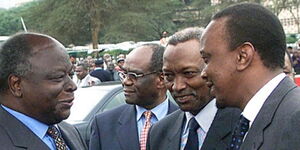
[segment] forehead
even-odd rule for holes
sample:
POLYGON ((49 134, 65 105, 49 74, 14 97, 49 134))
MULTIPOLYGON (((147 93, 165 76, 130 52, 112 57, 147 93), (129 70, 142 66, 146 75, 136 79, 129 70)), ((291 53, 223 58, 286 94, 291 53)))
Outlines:
POLYGON ((149 66, 152 55, 152 49, 148 46, 144 46, 137 48, 132 51, 126 58, 123 67, 128 71, 135 71, 133 70, 140 71, 147 71, 149 66))
POLYGON ((76 66, 75 70, 84 70, 83 66, 76 66))
POLYGON ((227 35, 226 26, 226 18, 219 18, 221 19, 213 20, 211 21, 204 31, 200 40, 200 54, 205 57, 207 57, 212 56, 212 55, 221 57, 221 55, 216 53, 225 52, 228 50, 229 46, 230 38, 228 38, 229 36, 227 35))
POLYGON ((56 69, 67 69, 72 68, 72 66, 67 53, 64 47, 59 44, 56 44, 55 42, 53 43, 48 43, 44 45, 40 45, 33 47, 34 51, 33 55, 29 60, 33 67, 33 68, 42 70, 46 72, 47 71, 53 70, 56 69))
POLYGON ((193 39, 185 42, 179 43, 176 45, 168 45, 165 51, 163 59, 164 62, 163 69, 183 69, 191 67, 201 68, 204 64, 204 62, 200 54, 200 46, 199 41, 193 39))
POLYGON ((217 45, 225 41, 226 39, 226 24, 227 18, 219 18, 221 19, 213 20, 208 24, 208 25, 204 31, 200 41, 202 47, 205 43, 209 42, 211 47, 212 46, 217 45), (212 41, 215 44, 211 45, 212 41))

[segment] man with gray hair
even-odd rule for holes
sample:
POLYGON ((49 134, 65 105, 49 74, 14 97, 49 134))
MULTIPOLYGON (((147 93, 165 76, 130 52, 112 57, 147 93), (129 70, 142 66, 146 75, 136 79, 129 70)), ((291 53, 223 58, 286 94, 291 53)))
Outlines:
POLYGON ((62 121, 70 116, 70 109, 73 103, 74 96, 74 92, 77 88, 70 76, 72 65, 66 50, 64 46, 52 37, 43 34, 27 32, 29 33, 21 33, 14 35, 2 44, 0 48, 0 139, 1 149, 10 150, 22 149, 41 150, 85 150, 86 146, 76 129, 72 126, 62 121))
POLYGON ((238 118, 240 111, 236 109, 218 109, 216 108, 214 96, 209 93, 209 89, 202 78, 201 73, 205 65, 205 64, 199 52, 200 44, 200 37, 202 33, 202 29, 194 27, 195 28, 188 28, 178 32, 171 36, 163 56, 163 68, 164 80, 167 88, 171 93, 177 104, 179 105, 180 109, 160 121, 151 128, 147 144, 147 150, 210 150, 215 149, 222 150, 226 150, 231 138, 231 132, 234 124, 238 118))

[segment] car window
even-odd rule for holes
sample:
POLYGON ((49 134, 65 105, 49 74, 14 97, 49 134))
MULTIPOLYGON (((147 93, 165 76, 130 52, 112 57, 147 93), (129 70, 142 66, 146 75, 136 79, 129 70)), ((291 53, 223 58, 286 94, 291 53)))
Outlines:
POLYGON ((109 86, 96 86, 84 88, 78 88, 76 92, 75 90, 75 98, 73 102, 73 106, 71 108, 71 113, 69 117, 66 121, 72 124, 72 123, 81 122, 88 116, 95 107, 97 107, 100 102, 100 101, 104 100, 107 96, 111 91, 113 91, 111 90, 121 85, 113 85, 109 86))
POLYGON ((109 110, 118 106, 120 106, 120 105, 125 103, 125 99, 124 92, 121 92, 119 93, 112 98, 112 100, 107 103, 101 111, 102 112, 109 110))

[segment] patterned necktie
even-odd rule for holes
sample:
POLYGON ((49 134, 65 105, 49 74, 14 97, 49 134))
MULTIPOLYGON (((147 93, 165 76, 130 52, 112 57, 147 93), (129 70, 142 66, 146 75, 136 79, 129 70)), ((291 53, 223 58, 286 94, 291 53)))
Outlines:
POLYGON ((47 134, 54 139, 54 140, 56 147, 57 150, 67 150, 67 147, 57 128, 54 126, 49 126, 48 131, 47 129, 47 134))
POLYGON ((141 133, 140 140, 140 150, 146 150, 146 144, 148 132, 151 126, 151 119, 150 121, 152 114, 152 112, 150 111, 145 111, 144 113, 145 119, 145 123, 141 133))
POLYGON ((243 140, 245 135, 248 131, 249 127, 249 120, 247 119, 242 115, 241 114, 239 122, 235 128, 232 138, 232 140, 230 146, 230 150, 239 150, 241 145, 243 142, 243 140))
POLYGON ((194 118, 190 119, 189 124, 189 130, 187 142, 185 147, 184 150, 198 150, 199 146, 199 142, 198 137, 197 130, 200 126, 199 125, 195 118, 193 117, 194 118))

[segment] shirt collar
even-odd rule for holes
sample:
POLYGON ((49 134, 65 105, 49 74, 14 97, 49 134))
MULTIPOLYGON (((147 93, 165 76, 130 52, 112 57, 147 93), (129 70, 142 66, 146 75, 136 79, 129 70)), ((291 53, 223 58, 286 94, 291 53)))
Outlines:
POLYGON ((100 67, 95 67, 94 70, 104 70, 100 67))
MULTIPOLYGON (((196 115, 195 118, 198 123, 205 133, 207 133, 213 121, 217 111, 218 110, 216 106, 216 99, 213 99, 196 115)), ((189 112, 185 112, 186 120, 187 120, 185 124, 185 131, 188 125, 189 120, 193 117, 194 117, 194 115, 189 112)))
POLYGON ((284 79, 285 75, 284 73, 281 73, 272 79, 259 90, 250 100, 245 107, 242 113, 242 115, 250 121, 250 128, 253 122, 260 110, 267 98, 283 79, 284 79))
POLYGON ((6 111, 15 117, 25 125, 35 134, 41 139, 45 136, 49 126, 35 119, 23 114, 9 108, 5 106, 1 105, 6 111))
MULTIPOLYGON (((152 109, 150 110, 158 120, 160 120, 166 116, 168 111, 169 103, 168 98, 166 98, 163 102, 152 109)), ((137 114, 136 117, 137 121, 140 120, 144 112, 148 110, 140 106, 136 105, 135 104, 137 114)))

